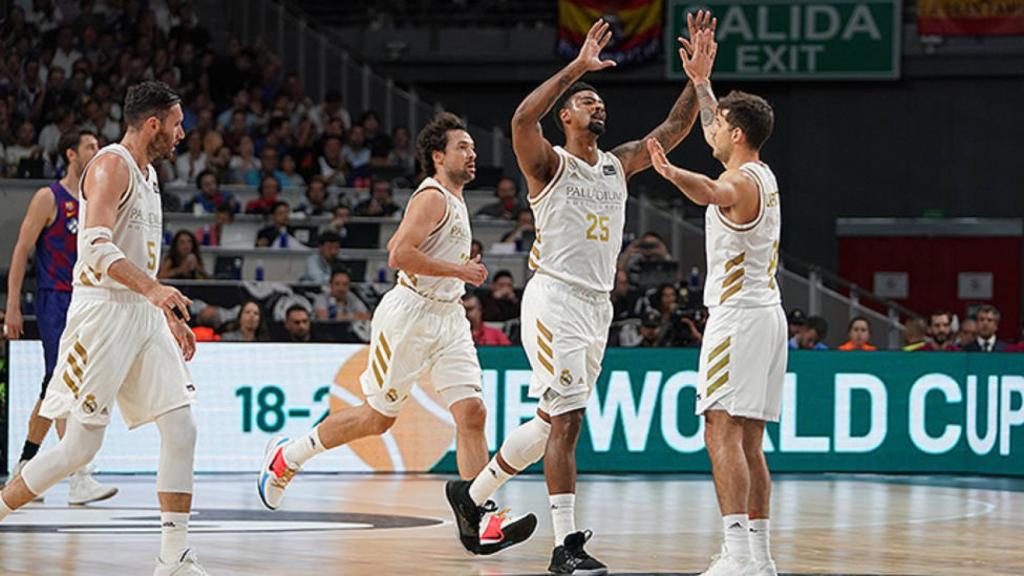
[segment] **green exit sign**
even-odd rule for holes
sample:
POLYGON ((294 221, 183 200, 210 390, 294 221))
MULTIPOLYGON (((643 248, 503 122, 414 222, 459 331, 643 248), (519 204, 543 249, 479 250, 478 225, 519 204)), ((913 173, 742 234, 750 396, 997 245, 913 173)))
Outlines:
POLYGON ((669 0, 666 32, 667 77, 671 79, 686 78, 677 54, 676 36, 686 36, 686 14, 700 8, 710 9, 718 21, 716 39, 719 44, 713 77, 724 79, 894 79, 899 77, 901 8, 898 0, 859 1, 855 0, 757 0, 742 2, 710 1, 698 4, 684 0, 669 0))

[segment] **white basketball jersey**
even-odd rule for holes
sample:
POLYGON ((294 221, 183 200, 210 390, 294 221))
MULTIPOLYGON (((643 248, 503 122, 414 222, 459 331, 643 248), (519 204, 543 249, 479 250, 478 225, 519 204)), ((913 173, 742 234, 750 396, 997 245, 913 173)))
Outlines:
POLYGON ((611 153, 598 150, 598 162, 593 166, 560 147, 554 147, 560 161, 554 177, 536 197, 530 200, 535 219, 536 236, 529 258, 530 268, 570 284, 601 292, 610 292, 614 286, 617 258, 622 245, 622 237, 626 213, 627 189, 624 171, 618 159, 611 153))
MULTIPOLYGON (((464 201, 450 192, 436 179, 427 177, 419 186, 413 195, 425 189, 432 188, 440 190, 446 199, 447 204, 445 214, 441 221, 420 245, 419 249, 425 254, 433 258, 459 264, 467 263, 471 251, 472 235, 467 207, 464 201)), ((398 282, 429 298, 442 301, 458 301, 465 292, 465 284, 460 278, 417 275, 399 270, 398 275, 398 282)))
MULTIPOLYGON (((156 277, 161 257, 162 235, 162 212, 157 175, 153 167, 147 164, 145 174, 139 167, 129 151, 120 144, 112 144, 101 149, 91 161, 90 165, 103 155, 116 155, 124 159, 124 168, 130 172, 129 184, 117 203, 115 224, 112 230, 112 241, 124 254, 127 260, 145 272, 152 278, 156 277)), ((77 287, 99 287, 117 290, 128 290, 126 286, 92 268, 80 257, 75 264, 73 285, 77 287)), ((83 228, 91 226, 88 217, 87 189, 80 196, 80 221, 84 223, 83 228)), ((83 253, 83 234, 78 234, 78 252, 83 253)))
POLYGON ((774 305, 782 302, 776 279, 781 223, 778 187, 776 179, 770 168, 765 163, 749 162, 739 168, 757 183, 760 198, 758 215, 754 221, 741 225, 729 221, 716 206, 709 206, 706 212, 705 225, 707 261, 707 279, 704 290, 704 306, 757 307, 774 305))

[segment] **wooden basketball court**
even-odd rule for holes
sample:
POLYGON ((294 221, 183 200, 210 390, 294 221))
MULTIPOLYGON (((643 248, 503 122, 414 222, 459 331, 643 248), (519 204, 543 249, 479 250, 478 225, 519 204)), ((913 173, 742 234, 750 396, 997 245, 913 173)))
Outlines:
MULTIPOLYGON (((213 575, 545 575, 552 544, 545 486, 539 475, 513 480, 500 494, 500 505, 512 506, 515 513, 533 511, 541 520, 533 540, 492 557, 472 558, 459 546, 443 494, 444 477, 424 475, 304 475, 293 482, 281 511, 263 511, 256 495, 254 477, 230 475, 198 477, 191 543, 213 575)), ((777 477, 773 505, 773 552, 781 573, 808 575, 1024 575, 1024 547, 1020 543, 1024 497, 1024 481, 976 478, 813 475, 777 477)), ((580 528, 591 528, 595 534, 587 550, 610 566, 612 574, 693 574, 702 571, 719 546, 720 523, 711 481, 707 476, 586 476, 580 483, 577 505, 580 528)), ((147 575, 160 546, 154 477, 106 476, 102 480, 119 486, 122 492, 112 500, 87 508, 66 507, 66 484, 58 485, 43 504, 26 507, 0 524, 0 574, 13 576, 88 575, 147 575)))

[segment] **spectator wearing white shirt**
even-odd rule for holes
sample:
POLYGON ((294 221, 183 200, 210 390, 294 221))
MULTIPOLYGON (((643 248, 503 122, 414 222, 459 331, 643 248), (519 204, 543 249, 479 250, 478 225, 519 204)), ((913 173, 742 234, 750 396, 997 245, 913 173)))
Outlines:
POLYGON ((62 27, 58 33, 57 42, 57 47, 55 51, 54 56, 50 63, 50 68, 58 67, 64 70, 66 77, 72 77, 73 66, 76 61, 83 57, 82 53, 74 48, 72 30, 68 27, 62 27))
POLYGON ((52 115, 52 121, 41 129, 37 143, 44 153, 53 158, 57 153, 58 143, 62 134, 71 130, 75 126, 76 118, 74 111, 66 108, 57 108, 52 115))
POLYGON ((202 140, 200 134, 197 130, 193 130, 186 138, 186 144, 187 148, 184 154, 177 156, 175 163, 176 173, 176 181, 180 183, 190 183, 195 182, 198 175, 206 169, 207 165, 207 160, 205 152, 203 152, 202 140))
POLYGON ((318 320, 349 321, 364 321, 370 319, 369 309, 361 299, 350 291, 351 278, 347 271, 339 269, 332 272, 327 290, 316 298, 314 306, 314 314, 318 320))

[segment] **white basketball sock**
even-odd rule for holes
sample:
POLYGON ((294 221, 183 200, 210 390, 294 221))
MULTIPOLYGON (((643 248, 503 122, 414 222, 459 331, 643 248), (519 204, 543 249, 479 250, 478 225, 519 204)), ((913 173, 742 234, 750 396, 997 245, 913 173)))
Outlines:
POLYGON ((9 507, 7 505, 3 499, 2 494, 0 494, 0 522, 14 511, 9 507))
POLYGON ((286 445, 283 450, 283 456, 286 462, 297 469, 305 464, 304 463, 316 455, 326 451, 326 449, 321 442, 319 437, 317 428, 313 428, 304 436, 296 439, 286 445))
POLYGON ((769 537, 769 519, 749 520, 749 544, 753 561, 760 563, 767 562, 771 560, 769 537))
POLYGON ((505 483, 514 476, 509 474, 503 470, 497 461, 497 456, 495 456, 473 481, 469 489, 469 495, 476 505, 482 505, 505 483))
POLYGON ((165 564, 174 564, 182 557, 187 548, 188 525, 190 513, 161 512, 161 545, 160 560, 165 564))
POLYGON ((568 494, 558 494, 549 496, 554 532, 555 543, 556 547, 564 544, 565 539, 568 535, 576 532, 574 508, 575 498, 574 494, 570 493, 568 494))
POLYGON ((746 514, 734 514, 722 516, 724 536, 724 542, 727 554, 738 560, 745 562, 751 560, 751 552, 748 537, 748 518, 746 514))

